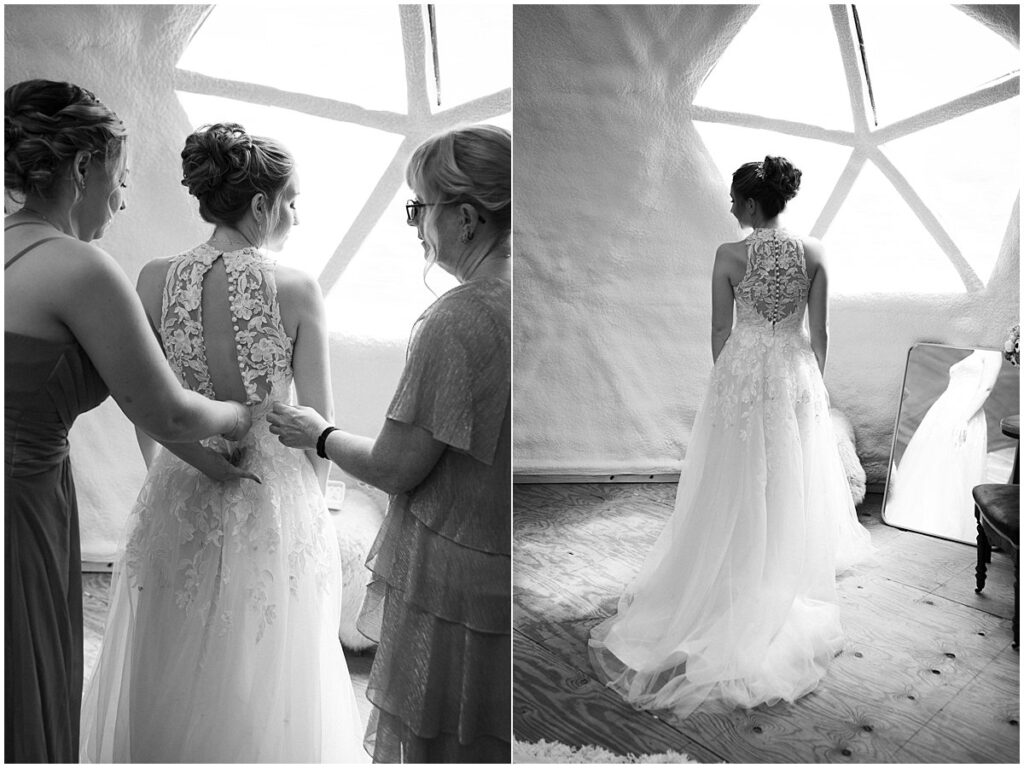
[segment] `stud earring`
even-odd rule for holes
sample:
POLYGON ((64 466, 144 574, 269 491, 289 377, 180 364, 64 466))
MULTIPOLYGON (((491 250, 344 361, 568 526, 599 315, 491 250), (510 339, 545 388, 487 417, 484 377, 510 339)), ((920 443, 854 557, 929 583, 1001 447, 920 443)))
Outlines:
POLYGON ((464 244, 468 242, 474 238, 474 234, 468 227, 463 229, 460 235, 459 239, 460 243, 464 244))

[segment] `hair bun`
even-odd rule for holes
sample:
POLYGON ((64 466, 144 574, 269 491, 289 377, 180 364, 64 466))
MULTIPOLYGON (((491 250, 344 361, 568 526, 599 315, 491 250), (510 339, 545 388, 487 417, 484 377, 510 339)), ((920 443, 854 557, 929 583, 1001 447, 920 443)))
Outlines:
POLYGON ((9 115, 5 115, 5 152, 9 152, 20 142, 25 138, 25 133, 21 125, 9 115))
POLYGON ((248 175, 254 141, 240 124, 232 123, 219 123, 202 127, 188 137, 181 154, 183 173, 182 183, 193 196, 200 197, 220 188, 224 183, 233 184, 238 183, 248 175))
POLYGON ((762 164, 765 182, 772 185, 785 202, 792 199, 799 190, 802 172, 791 164, 785 157, 777 156, 766 156, 762 164))
POLYGON ((20 196, 31 194, 48 195, 66 174, 61 171, 82 150, 106 161, 120 156, 127 133, 123 124, 114 112, 101 103, 91 92, 71 83, 37 79, 32 79, 13 84, 5 89, 5 189, 20 196))

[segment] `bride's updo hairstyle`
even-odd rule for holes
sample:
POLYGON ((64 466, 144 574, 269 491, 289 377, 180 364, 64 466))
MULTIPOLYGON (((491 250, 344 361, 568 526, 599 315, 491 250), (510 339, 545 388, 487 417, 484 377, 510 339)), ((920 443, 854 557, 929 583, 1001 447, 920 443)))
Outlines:
POLYGON ((5 187, 7 191, 24 196, 35 194, 48 197, 79 151, 89 152, 109 168, 121 158, 127 132, 121 120, 89 91, 71 83, 34 79, 14 84, 5 90, 5 187))
MULTIPOLYGON (((406 181, 411 188, 422 191, 426 198, 423 202, 440 203, 471 203, 485 219, 493 218, 502 239, 507 238, 511 228, 511 135, 508 130, 494 125, 478 124, 453 129, 429 138, 415 150, 406 168, 406 181)), ((429 213, 436 208, 428 208, 429 213)))
POLYGON ((733 190, 744 198, 754 200, 759 204, 766 219, 772 219, 784 209, 788 201, 795 197, 799 189, 802 172, 791 164, 786 158, 779 156, 766 156, 763 161, 746 163, 734 172, 732 180, 733 190))
POLYGON ((220 123, 201 127, 187 138, 182 154, 183 185, 198 199, 201 218, 210 223, 234 226, 245 216, 256 193, 263 193, 266 199, 267 218, 259 223, 264 236, 276 228, 279 215, 277 201, 294 169, 294 159, 284 147, 272 139, 249 135, 240 124, 220 123))

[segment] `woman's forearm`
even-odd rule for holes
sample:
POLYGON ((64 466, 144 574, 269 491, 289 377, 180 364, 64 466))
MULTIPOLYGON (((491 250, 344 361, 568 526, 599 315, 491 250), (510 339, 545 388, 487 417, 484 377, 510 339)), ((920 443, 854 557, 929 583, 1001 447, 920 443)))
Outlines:
MULTIPOLYGON (((334 428, 327 433, 322 446, 326 456, 347 473, 390 494, 396 494, 411 491, 426 477, 439 460, 446 446, 442 441, 436 440, 427 429, 388 418, 376 439, 357 435, 334 428)), ((276 403, 268 418, 271 433, 277 435, 282 443, 290 447, 309 451, 317 447, 320 439, 331 424, 312 408, 276 403)))
POLYGON ((229 435, 237 438, 243 422, 248 418, 244 407, 232 401, 214 401, 190 390, 182 389, 167 396, 165 407, 137 417, 136 421, 143 430, 161 443, 190 443, 217 434, 229 435))
POLYGON ((719 356, 727 341, 731 335, 731 328, 719 331, 712 331, 712 338, 711 342, 712 350, 713 362, 717 362, 719 356))
POLYGON ((375 440, 340 430, 335 430, 329 434, 325 442, 324 449, 329 460, 347 473, 360 480, 389 493, 397 493, 402 491, 392 489, 389 474, 375 459, 373 452, 375 440))
POLYGON ((820 373, 824 375, 827 356, 828 344, 828 335, 826 331, 811 332, 811 347, 817 361, 820 373))

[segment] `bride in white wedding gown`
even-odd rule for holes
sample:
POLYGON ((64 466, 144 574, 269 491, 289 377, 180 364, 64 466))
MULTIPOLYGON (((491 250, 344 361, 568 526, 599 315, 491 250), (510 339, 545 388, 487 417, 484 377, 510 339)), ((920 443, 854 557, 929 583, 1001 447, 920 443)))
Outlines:
POLYGON ((636 576, 620 598, 617 613, 593 628, 589 644, 591 663, 604 681, 638 709, 669 709, 683 718, 699 707, 710 710, 792 701, 814 689, 844 642, 835 589, 835 572, 871 552, 869 533, 858 522, 831 425, 828 396, 822 379, 827 343, 826 279, 820 244, 793 236, 778 226, 777 215, 799 187, 800 172, 783 158, 771 157, 742 166, 733 176, 733 213, 741 224, 755 228, 745 241, 720 246, 714 266, 712 350, 715 363, 702 409, 697 416, 681 472, 674 512, 636 576), (809 316, 810 336, 804 326, 805 307, 809 316))
POLYGON ((238 125, 203 128, 188 138, 183 154, 184 182, 200 201, 200 213, 217 227, 210 241, 177 256, 148 263, 139 278, 139 292, 172 368, 184 385, 209 397, 245 401, 251 408, 253 428, 238 444, 214 437, 200 444, 155 446, 140 435, 149 471, 127 526, 125 551, 112 580, 111 605, 99 660, 84 695, 81 745, 83 762, 365 762, 360 720, 344 656, 337 635, 342 600, 339 551, 323 493, 328 463, 284 447, 269 431, 266 416, 275 402, 289 402, 293 379, 300 403, 332 412, 322 297, 315 281, 300 272, 279 266, 254 244, 280 247, 294 222, 297 189, 291 156, 273 141, 247 135, 238 125))

